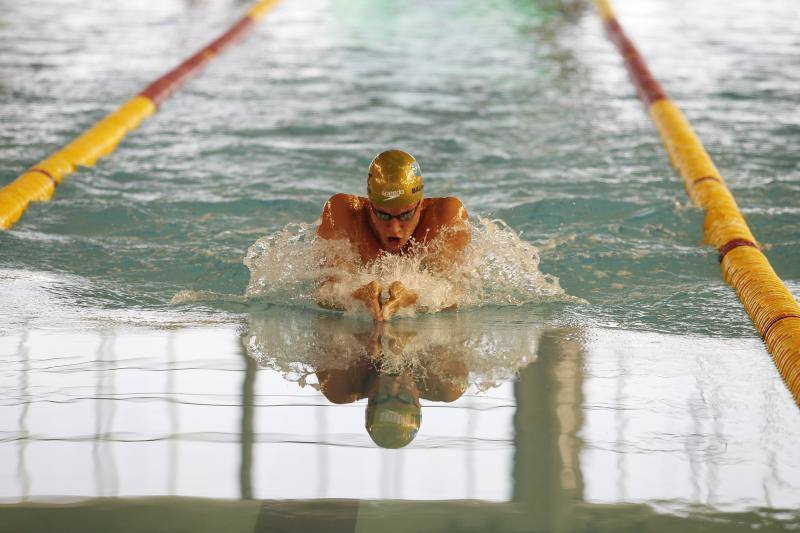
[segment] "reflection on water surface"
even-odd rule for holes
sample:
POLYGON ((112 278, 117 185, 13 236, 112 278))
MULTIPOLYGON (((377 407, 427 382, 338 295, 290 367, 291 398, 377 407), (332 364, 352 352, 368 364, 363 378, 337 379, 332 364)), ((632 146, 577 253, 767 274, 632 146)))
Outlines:
MULTIPOLYGON (((273 308, 250 314, 243 328, 101 329, 81 333, 36 329, 0 339, 2 391, 0 418, 0 497, 9 504, 68 499, 92 515, 97 497, 186 496, 231 500, 298 500, 247 507, 251 522, 277 524, 283 516, 314 518, 318 511, 364 528, 407 512, 419 512, 418 530, 436 530, 437 520, 466 520, 464 530, 479 531, 489 522, 502 524, 498 530, 526 531, 524 524, 577 528, 588 519, 657 521, 687 513, 703 523, 726 512, 725 524, 795 520, 800 494, 800 457, 791 444, 800 438, 800 424, 768 360, 759 368, 743 365, 753 347, 722 339, 674 337, 607 330, 551 327, 524 308, 449 313, 376 325, 331 313, 273 308), (749 383, 735 391, 723 384, 734 381, 749 383), (440 507, 425 507, 429 500, 448 501, 440 507)), ((177 500, 139 500, 156 515, 181 507, 177 500)), ((32 518, 19 505, 12 507, 22 522, 32 518)))
POLYGON ((309 382, 332 403, 347 404, 367 399, 365 415, 367 432, 375 443, 387 448, 398 448, 409 444, 420 429, 423 409, 420 400, 449 403, 459 400, 471 382, 475 390, 483 392, 509 382, 519 369, 535 359, 538 328, 502 327, 489 327, 478 316, 448 312, 415 320, 400 320, 384 323, 344 318, 338 315, 306 312, 293 315, 270 313, 250 318, 247 342, 248 351, 264 365, 275 368, 289 379, 295 379, 304 385, 309 382))

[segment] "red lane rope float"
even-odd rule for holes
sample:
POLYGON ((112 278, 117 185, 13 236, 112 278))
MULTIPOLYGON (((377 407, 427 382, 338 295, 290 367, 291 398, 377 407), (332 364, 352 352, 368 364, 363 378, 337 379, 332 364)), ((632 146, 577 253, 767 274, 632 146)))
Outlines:
POLYGON ((733 239, 719 248, 718 262, 721 263, 727 254, 732 250, 740 246, 748 246, 760 249, 758 245, 751 241, 744 239, 733 239))
POLYGON ((725 281, 733 287, 763 339, 785 383, 800 406, 800 306, 773 270, 746 223, 722 177, 686 118, 651 74, 643 59, 618 22, 608 0, 594 0, 610 39, 617 47, 624 60, 631 79, 657 128, 672 163, 679 170, 690 198, 705 211, 704 232, 707 241, 719 250, 719 259, 725 281))
POLYGON ((237 41, 276 4, 279 0, 261 0, 250 7, 246 15, 223 34, 185 61, 153 82, 135 97, 125 103, 66 146, 24 172, 12 182, 0 190, 0 229, 9 229, 17 222, 32 201, 48 201, 53 196, 56 186, 79 166, 93 166, 98 159, 111 153, 123 138, 146 118, 154 113, 157 107, 177 89, 202 69, 208 62, 237 41))

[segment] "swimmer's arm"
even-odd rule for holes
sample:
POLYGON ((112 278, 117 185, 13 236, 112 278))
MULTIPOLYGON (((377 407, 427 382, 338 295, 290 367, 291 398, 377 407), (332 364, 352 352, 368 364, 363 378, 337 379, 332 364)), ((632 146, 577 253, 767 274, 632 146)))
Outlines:
MULTIPOLYGON (((356 218, 356 214, 361 207, 361 200, 356 196, 339 193, 331 197, 325 204, 317 231, 317 236, 325 240, 350 239, 351 235, 358 230, 356 218)), ((360 300, 376 321, 382 319, 380 296, 382 289, 376 280, 358 288, 349 295, 353 299, 360 300)), ((329 275, 321 279, 317 296, 317 304, 324 308, 335 310, 346 310, 346 306, 334 296, 338 293, 335 286, 342 281, 338 275, 329 275)), ((356 271, 356 266, 346 262, 328 258, 322 265, 325 269, 352 273, 356 271)))
MULTIPOLYGON (((345 194, 335 194, 324 205, 320 221, 316 232, 318 237, 328 240, 348 238, 342 226, 348 218, 348 204, 352 197, 345 194)), ((337 276, 329 276, 320 278, 316 299, 319 306, 327 309, 345 311, 345 305, 332 299, 332 295, 336 293, 335 286, 341 279, 337 276)), ((324 268, 334 268, 352 272, 352 267, 341 262, 334 262, 329 258, 322 264, 324 268)))
POLYGON ((442 272, 452 269, 453 265, 457 263, 466 247, 471 242, 471 230, 469 218, 466 208, 460 200, 454 197, 442 198, 437 208, 433 231, 434 233, 429 240, 440 239, 441 245, 437 247, 439 253, 426 261, 427 266, 435 271, 442 272))

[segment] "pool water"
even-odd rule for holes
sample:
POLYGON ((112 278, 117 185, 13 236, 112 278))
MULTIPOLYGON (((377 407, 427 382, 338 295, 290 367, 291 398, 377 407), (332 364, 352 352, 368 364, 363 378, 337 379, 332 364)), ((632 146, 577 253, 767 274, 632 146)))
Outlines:
MULTIPOLYGON (((286 0, 241 41, 171 98, 109 157, 68 177, 50 203, 32 205, 14 230, 0 234, 0 509, 0 531, 47 530, 55 518, 68 530, 103 529, 104 519, 134 530, 314 531, 321 522, 350 531, 501 531, 618 529, 783 529, 800 524, 800 413, 734 293, 722 280, 713 249, 702 244, 702 213, 691 206, 596 14, 583 4, 520 1, 286 0), (391 147, 406 149, 420 160, 429 196, 459 196, 476 222, 476 261, 498 267, 481 271, 490 296, 451 311, 400 318, 378 330, 365 317, 319 310, 306 292, 313 274, 300 260, 271 281, 278 290, 246 291, 265 271, 244 266, 247 250, 282 234, 290 237, 274 257, 303 257, 302 227, 314 224, 327 197, 339 191, 363 195, 366 168, 374 154, 391 147), (405 449, 378 448, 364 429, 366 400, 333 404, 318 381, 327 371, 351 369, 376 344, 385 356, 424 385, 448 375, 463 386, 456 398, 423 392, 420 432, 405 449)), ((693 122, 780 277, 800 297, 800 156, 798 4, 790 1, 727 3, 616 0, 618 17, 666 89, 693 122)), ((72 138, 232 24, 248 4, 230 0, 122 3, 39 1, 6 4, 0 33, 0 186, 72 138)))

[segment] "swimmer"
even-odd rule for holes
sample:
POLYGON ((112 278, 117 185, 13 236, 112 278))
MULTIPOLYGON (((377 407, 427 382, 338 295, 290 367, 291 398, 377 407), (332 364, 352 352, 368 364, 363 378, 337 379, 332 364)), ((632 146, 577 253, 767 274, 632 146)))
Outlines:
MULTIPOLYGON (((423 198, 424 183, 419 164, 414 157, 402 150, 388 150, 376 156, 370 165, 367 180, 367 197, 344 194, 335 194, 325 204, 317 235, 326 240, 347 239, 357 248, 362 263, 366 264, 385 254, 411 254, 413 243, 426 243, 438 237, 444 240, 434 256, 425 258, 425 266, 435 271, 443 272, 456 261, 470 239, 468 214, 462 202, 455 197, 423 198)), ((389 298, 383 303, 381 297, 384 288, 376 279, 351 292, 351 296, 363 303, 367 310, 376 321, 387 321, 402 308, 412 307, 417 303, 418 295, 398 280, 393 281, 388 288, 389 298)), ((336 276, 322 280, 321 287, 340 282, 340 278, 336 276)), ((321 307, 334 308, 338 307, 326 301, 319 301, 321 307)), ((335 265, 345 271, 348 265, 335 265)))
POLYGON ((404 352, 408 341, 416 334, 394 330, 390 324, 379 322, 373 324, 371 334, 360 339, 364 344, 364 353, 353 360, 347 368, 317 368, 316 373, 321 393, 330 401, 337 404, 348 404, 367 398, 365 417, 365 427, 373 442, 384 448, 400 448, 409 444, 415 437, 420 429, 422 414, 420 399, 439 402, 453 402, 462 396, 467 389, 469 373, 465 364, 449 346, 440 346, 430 354, 439 362, 438 369, 427 368, 425 372, 412 372, 388 373, 381 368, 384 355, 382 339, 390 346, 392 351, 404 352))

